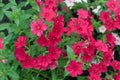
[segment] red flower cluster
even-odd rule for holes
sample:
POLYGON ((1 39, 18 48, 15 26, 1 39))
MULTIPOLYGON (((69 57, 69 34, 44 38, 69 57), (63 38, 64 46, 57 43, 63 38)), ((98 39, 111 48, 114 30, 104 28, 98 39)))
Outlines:
MULTIPOLYGON (((42 69, 42 70, 46 70, 47 68, 54 69, 57 67, 58 63, 58 59, 60 58, 60 54, 64 52, 62 49, 58 48, 58 44, 61 42, 64 31, 68 37, 69 35, 70 37, 71 33, 77 33, 77 35, 79 35, 82 40, 78 42, 76 42, 70 47, 73 49, 74 53, 76 56, 76 60, 71 60, 66 68, 66 69, 70 74, 73 77, 75 77, 82 74, 83 72, 83 67, 86 62, 91 64, 90 68, 88 68, 89 74, 90 74, 88 77, 89 80, 101 80, 100 76, 101 76, 102 73, 107 71, 107 67, 110 66, 112 66, 115 71, 120 70, 119 65, 120 67, 120 62, 116 60, 114 60, 114 56, 113 52, 115 45, 115 39, 113 35, 109 32, 106 36, 106 42, 104 42, 101 40, 96 40, 93 35, 92 32, 93 34, 94 29, 91 22, 92 16, 89 11, 81 9, 80 8, 77 12, 78 18, 71 18, 71 20, 67 22, 67 26, 69 26, 65 28, 64 25, 64 17, 58 14, 59 15, 56 15, 58 3, 62 1, 63 0, 58 0, 58 2, 56 0, 46 0, 42 1, 40 0, 36 0, 37 3, 39 7, 42 7, 41 13, 40 14, 41 18, 40 18, 36 21, 32 21, 30 25, 32 33, 37 35, 38 37, 36 41, 41 47, 46 47, 48 51, 48 54, 46 55, 39 55, 39 56, 35 58, 31 58, 28 54, 27 55, 24 48, 26 45, 26 37, 24 36, 20 36, 15 43, 15 49, 14 53, 16 57, 16 58, 21 64, 23 68, 33 68, 37 70, 42 69), (42 18, 45 18, 46 21, 51 21, 53 24, 53 26, 51 30, 52 31, 46 29, 48 28, 47 26, 44 22, 42 18), (92 63, 96 56, 101 58, 100 59, 97 63, 92 63), (47 30, 47 34, 43 34, 43 31, 45 31, 47 30), (75 61, 79 58, 77 57, 80 57, 81 61, 75 61)), ((107 29, 109 31, 120 29, 120 9, 117 0, 109 0, 106 4, 108 7, 109 11, 107 12, 101 12, 100 17, 100 18, 107 29), (113 11, 115 15, 115 20, 113 20, 110 16, 110 12, 113 11)), ((119 80, 118 78, 119 74, 118 73, 115 77, 115 80, 119 80)))
POLYGON ((41 11, 42 10, 40 14, 40 18, 41 17, 46 19, 46 21, 51 21, 56 15, 57 10, 58 2, 61 3, 63 1, 61 0, 56 1, 58 0, 46 0, 42 1, 40 0, 36 0, 36 2, 40 8, 41 7, 42 7, 41 11))
POLYGON ((108 12, 101 12, 100 17, 100 21, 101 19, 103 23, 108 31, 119 29, 120 29, 120 6, 119 5, 120 1, 118 0, 109 0, 106 4, 106 5, 108 8, 108 12), (111 12, 114 12, 114 15, 115 19, 113 20, 110 15, 111 12))
MULTIPOLYGON (((53 19, 53 21, 54 25, 52 30, 50 33, 49 31, 48 38, 44 36, 46 35, 42 34, 40 35, 42 36, 38 36, 40 37, 36 40, 39 45, 43 47, 46 47, 48 50, 48 54, 46 55, 41 55, 35 58, 31 58, 28 54, 27 55, 24 48, 26 45, 26 36, 20 36, 17 40, 17 42, 15 42, 15 49, 14 53, 16 57, 16 58, 21 64, 23 68, 33 68, 37 70, 42 69, 42 70, 46 70, 47 68, 54 69, 55 69, 58 64, 58 60, 60 56, 61 52, 61 49, 58 48, 57 45, 61 40, 62 34, 63 36, 64 28, 63 30, 64 26, 64 18, 62 16, 58 15, 57 17, 53 19)), ((32 25, 33 28, 33 26, 36 27, 42 27, 41 22, 41 20, 40 18, 36 24, 36 22, 32 22, 31 24, 35 24, 37 26, 32 25), (39 26, 40 24, 41 26, 39 26)), ((35 29, 34 30, 34 31, 39 33, 41 31, 39 31, 35 29)), ((43 27, 45 27, 44 25, 43 27)))
POLYGON ((1 37, 0 40, 0 49, 3 49, 4 45, 3 43, 3 39, 1 37))

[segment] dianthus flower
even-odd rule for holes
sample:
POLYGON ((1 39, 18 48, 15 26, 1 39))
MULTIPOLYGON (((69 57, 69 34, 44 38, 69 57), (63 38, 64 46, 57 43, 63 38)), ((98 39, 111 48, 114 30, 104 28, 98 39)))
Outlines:
POLYGON ((46 28, 48 28, 46 24, 43 23, 42 19, 39 18, 37 21, 32 21, 30 24, 32 34, 34 34, 38 36, 40 36, 44 33, 42 32, 48 29, 46 28))
POLYGON ((51 21, 56 15, 52 8, 43 7, 41 12, 40 16, 46 19, 46 21, 51 21))
POLYGON ((26 36, 19 36, 17 40, 17 43, 16 41, 14 45, 16 48, 20 48, 26 46, 26 36))
POLYGON ((82 63, 81 62, 77 62, 73 60, 71 60, 69 64, 66 68, 66 69, 70 74, 72 77, 75 77, 82 74, 83 73, 82 68, 82 63))

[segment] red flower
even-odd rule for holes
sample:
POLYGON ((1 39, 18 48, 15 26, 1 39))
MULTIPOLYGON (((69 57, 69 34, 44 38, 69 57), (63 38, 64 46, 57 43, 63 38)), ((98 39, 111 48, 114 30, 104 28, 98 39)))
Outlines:
POLYGON ((56 68, 58 64, 58 61, 52 61, 51 65, 50 63, 49 66, 51 70, 52 70, 56 68))
POLYGON ((48 26, 47 28, 47 25, 42 22, 42 19, 39 18, 37 21, 32 21, 30 25, 32 34, 36 34, 37 36, 41 36, 43 33, 43 31, 47 30, 48 26))
POLYGON ((85 46, 85 42, 78 42, 80 43, 76 43, 72 45, 72 48, 75 54, 75 55, 79 56, 80 52, 81 54, 81 49, 85 46))
POLYGON ((42 0, 36 0, 36 2, 39 7, 42 6, 43 3, 42 0))
POLYGON ((0 40, 0 49, 3 49, 4 45, 3 43, 3 39, 1 37, 0 40))
POLYGON ((107 71, 107 67, 105 63, 101 62, 98 64, 92 64, 92 65, 88 70, 90 74, 95 74, 99 76, 102 74, 100 73, 107 71))
POLYGON ((56 15, 52 8, 48 8, 44 7, 43 9, 42 7, 42 11, 40 15, 40 16, 46 19, 47 21, 51 21, 56 15))
POLYGON ((80 9, 77 11, 77 15, 80 16, 78 17, 83 19, 90 18, 90 14, 87 10, 81 9, 80 9))
POLYGON ((115 46, 115 40, 116 40, 114 36, 111 34, 107 34, 106 37, 106 41, 110 44, 108 44, 111 49, 113 49, 115 46))
POLYGON ((94 74, 92 74, 89 76, 88 77, 89 80, 102 80, 98 75, 97 76, 95 72, 94 74))
POLYGON ((55 18, 53 18, 54 25, 55 24, 62 23, 64 23, 64 17, 60 15, 59 15, 55 18))
POLYGON ((51 59, 51 60, 55 61, 53 60, 58 60, 60 58, 61 50, 59 48, 55 47, 51 47, 53 46, 49 47, 48 46, 48 50, 49 54, 48 55, 51 59))
POLYGON ((54 36, 54 34, 53 33, 49 33, 48 37, 49 39, 49 45, 52 46, 56 46, 61 40, 61 38, 54 36))
POLYGON ((115 30, 116 30, 116 28, 114 24, 114 22, 111 18, 110 20, 107 20, 104 24, 106 28, 108 31, 115 30))
POLYGON ((19 36, 17 40, 17 43, 16 41, 14 45, 16 48, 20 48, 26 46, 26 36, 19 36))
POLYGON ((64 26, 63 28, 64 24, 59 23, 55 25, 53 26, 55 27, 53 27, 51 32, 54 36, 59 38, 63 35, 64 31, 64 26))
POLYGON ((20 61, 24 61, 26 56, 25 50, 22 48, 16 48, 14 52, 14 56, 15 55, 17 60, 20 61))
POLYGON ((57 7, 57 5, 56 0, 45 0, 45 5, 51 8, 56 7, 57 7))
POLYGON ((94 46, 90 45, 86 48, 82 49, 81 53, 81 57, 82 61, 87 62, 91 62, 94 56, 94 50, 95 50, 94 46))
POLYGON ((108 50, 110 51, 103 53, 103 62, 107 65, 105 66, 109 66, 111 62, 112 58, 113 60, 113 55, 112 50, 108 50))
POLYGON ((19 62, 21 63, 21 64, 23 68, 27 69, 28 68, 33 68, 35 63, 33 59, 28 55, 26 55, 24 60, 19 62))
POLYGON ((115 10, 114 11, 115 16, 120 16, 120 7, 115 10))
POLYGON ((116 21, 115 19, 113 26, 114 24, 115 28, 120 29, 120 16, 116 16, 116 21))
POLYGON ((72 77, 76 77, 77 75, 81 75, 83 73, 82 68, 82 63, 74 61, 75 60, 71 60, 69 64, 66 68, 66 69, 70 74, 72 77))
POLYGON ((104 23, 108 20, 111 20, 110 15, 110 13, 108 12, 101 12, 100 15, 99 19, 104 23))
POLYGON ((40 69, 45 70, 49 67, 50 66, 48 65, 52 63, 51 58, 50 59, 48 55, 43 55, 45 56, 39 55, 41 56, 38 56, 36 64, 35 63, 36 67, 35 68, 37 69, 42 68, 40 69), (38 68, 38 66, 39 66, 39 67, 38 68))
POLYGON ((119 6, 119 1, 117 0, 110 0, 106 3, 106 7, 107 6, 109 11, 113 11, 117 9, 119 6))
POLYGON ((100 40, 98 40, 95 44, 96 47, 99 52, 101 51, 106 52, 108 51, 108 46, 100 40))
POLYGON ((48 40, 43 34, 36 40, 39 45, 43 47, 45 46, 49 46, 48 41, 48 40))
POLYGON ((58 0, 59 3, 62 3, 63 0, 58 0))
POLYGON ((120 72, 119 72, 114 76, 114 80, 120 80, 120 72))
POLYGON ((115 60, 113 62, 112 60, 111 66, 112 66, 114 70, 120 70, 120 62, 115 60))

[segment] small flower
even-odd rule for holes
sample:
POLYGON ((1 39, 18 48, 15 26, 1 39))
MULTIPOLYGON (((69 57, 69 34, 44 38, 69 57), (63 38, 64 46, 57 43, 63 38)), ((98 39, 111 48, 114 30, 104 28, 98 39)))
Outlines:
POLYGON ((43 8, 42 9, 40 16, 46 19, 46 21, 50 21, 56 16, 55 11, 54 12, 52 8, 45 7, 43 8))
POLYGON ((82 63, 81 62, 77 62, 73 60, 71 60, 69 64, 66 68, 66 69, 70 74, 72 77, 76 77, 77 75, 81 75, 83 73, 82 68, 82 63))
POLYGON ((102 80, 99 76, 95 74, 90 74, 92 75, 88 76, 88 79, 91 80, 102 80))
POLYGON ((109 11, 113 11, 117 9, 119 6, 119 0, 110 0, 106 3, 106 7, 107 6, 109 11))
POLYGON ((96 8, 91 12, 98 13, 101 7, 100 4, 99 6, 96 7, 98 8, 96 8))
POLYGON ((26 36, 19 36, 17 40, 17 43, 16 41, 14 45, 16 48, 20 48, 26 46, 26 36))
POLYGON ((34 34, 40 37, 43 33, 43 31, 47 30, 47 28, 48 28, 46 24, 43 23, 42 19, 38 19, 37 21, 32 21, 30 24, 32 34, 34 34))
POLYGON ((65 0, 64 2, 66 3, 67 7, 70 7, 70 10, 74 5, 74 0, 65 0))
POLYGON ((0 40, 0 49, 3 49, 4 45, 3 43, 3 39, 1 37, 0 40))
POLYGON ((120 45, 120 38, 116 33, 112 33, 116 40, 115 41, 115 45, 120 45))
POLYGON ((104 33, 106 31, 106 27, 103 25, 98 28, 99 30, 99 32, 104 33))
POLYGON ((36 0, 36 2, 39 7, 42 6, 43 3, 42 0, 36 0))

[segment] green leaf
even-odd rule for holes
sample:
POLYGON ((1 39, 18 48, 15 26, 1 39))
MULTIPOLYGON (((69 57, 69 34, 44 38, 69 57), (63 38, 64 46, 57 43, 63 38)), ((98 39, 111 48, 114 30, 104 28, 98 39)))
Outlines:
POLYGON ((0 24, 0 30, 2 30, 7 29, 9 32, 10 28, 10 23, 2 23, 4 24, 0 24))
POLYGON ((29 14, 22 14, 20 17, 21 20, 25 20, 31 17, 33 15, 29 14))
POLYGON ((2 11, 0 11, 0 21, 3 19, 4 15, 2 11))
POLYGON ((70 74, 65 70, 64 74, 64 78, 70 74))
POLYGON ((51 70, 52 76, 52 80, 56 80, 57 79, 57 75, 55 74, 55 70, 51 70))
POLYGON ((76 58, 76 57, 71 47, 67 46, 67 51, 68 59, 71 60, 75 60, 76 58))
POLYGON ((76 80, 88 80, 86 76, 80 76, 76 78, 78 79, 76 80))

